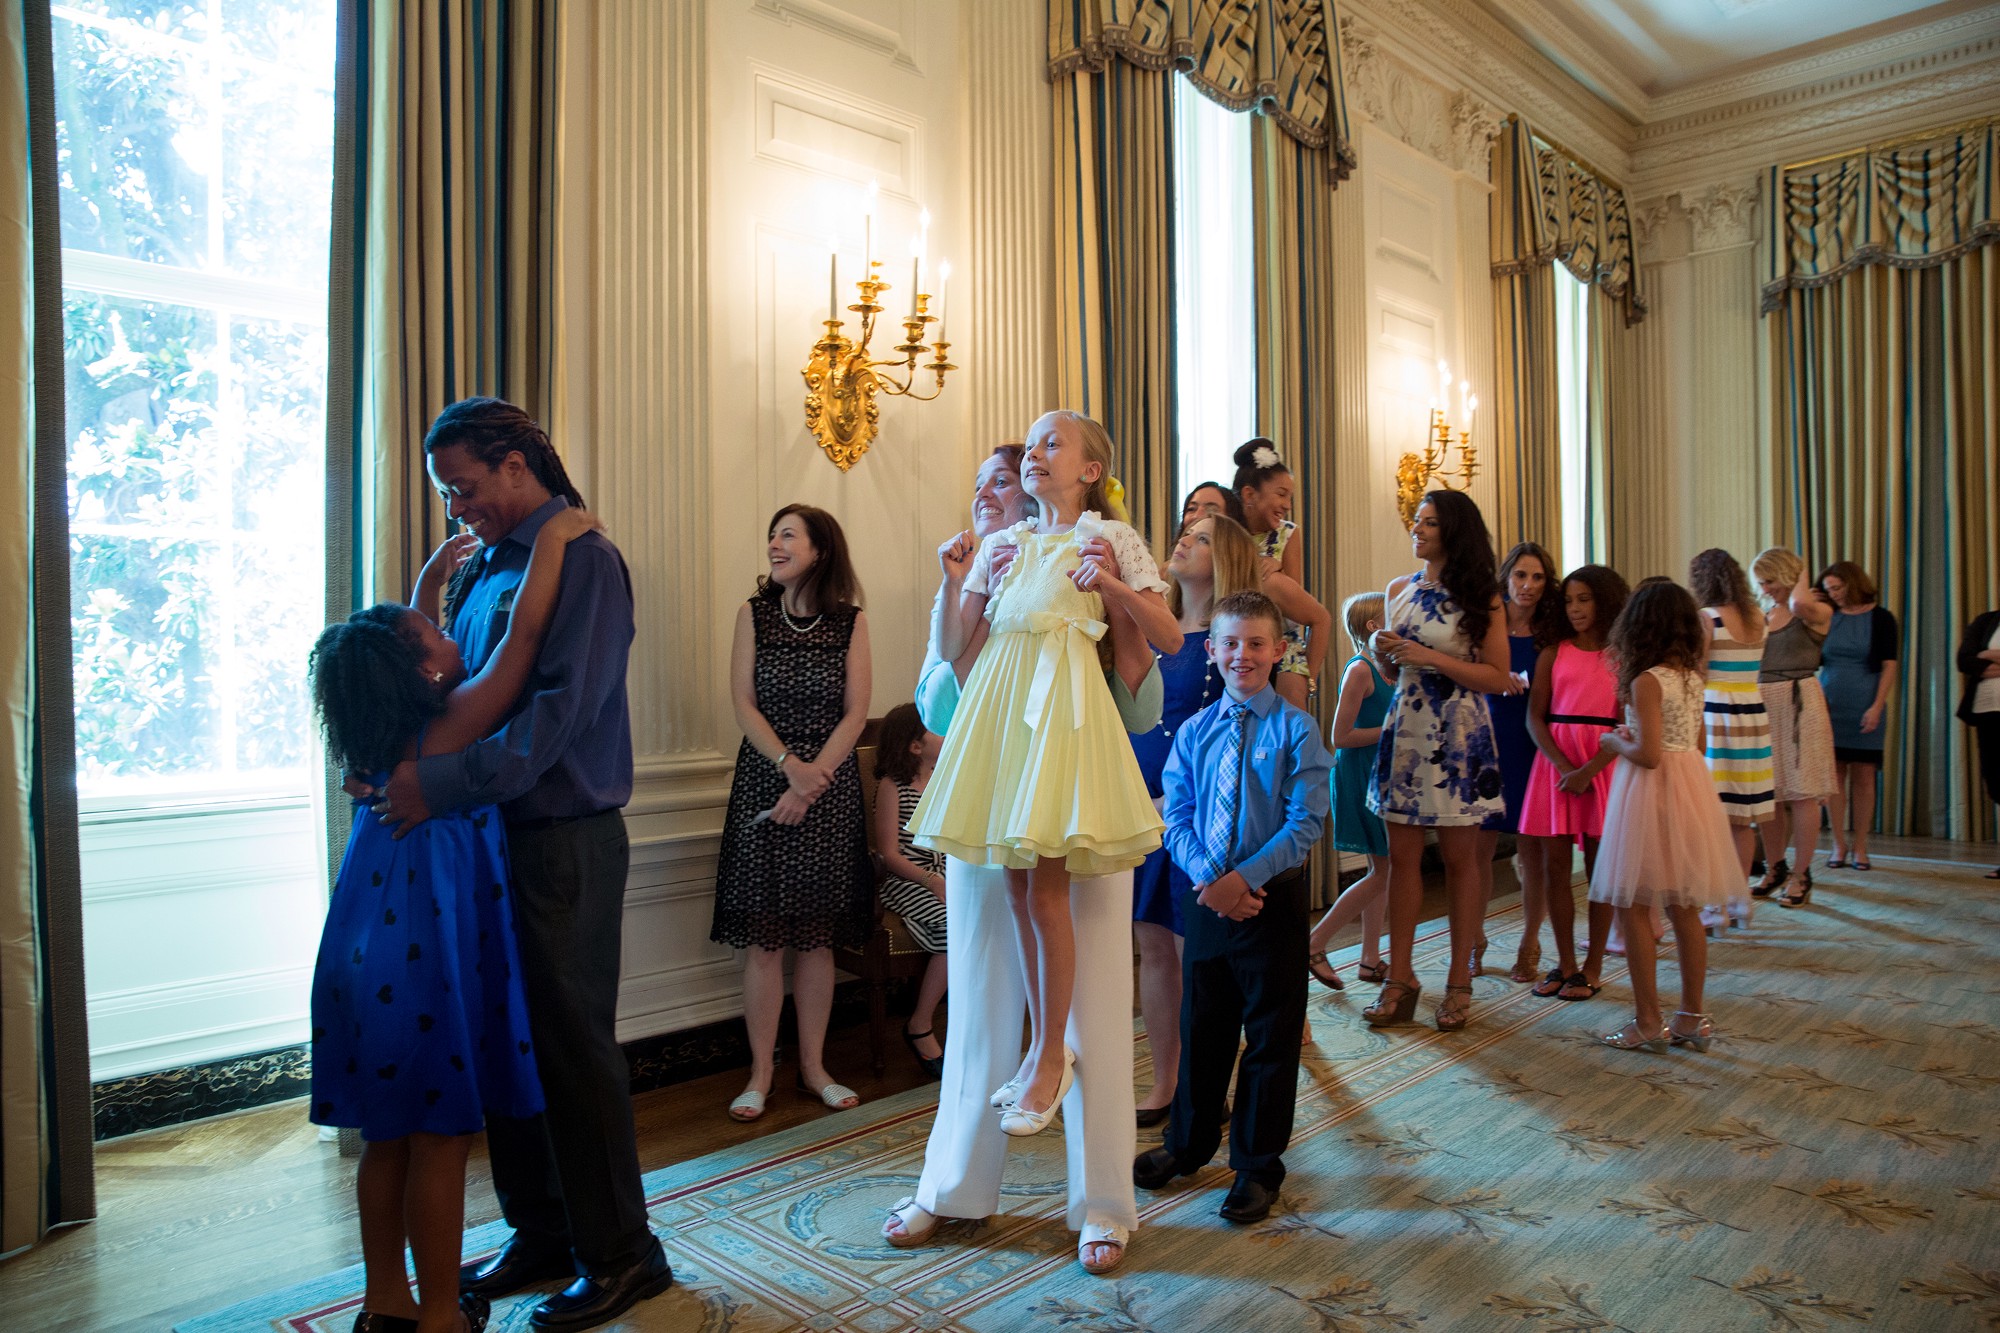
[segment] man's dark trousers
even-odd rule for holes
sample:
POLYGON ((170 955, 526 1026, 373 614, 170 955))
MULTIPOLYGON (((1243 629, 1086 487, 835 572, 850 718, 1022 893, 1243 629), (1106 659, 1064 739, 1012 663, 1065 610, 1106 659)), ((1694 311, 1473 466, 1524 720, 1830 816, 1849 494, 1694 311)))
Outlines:
POLYGON ((1230 1167, 1275 1191, 1285 1178, 1282 1156, 1292 1131, 1302 1034, 1308 995, 1306 961, 1309 934, 1306 875, 1296 868, 1267 883, 1262 911, 1245 922, 1229 921, 1188 896, 1184 904, 1183 1000, 1180 1020, 1182 1043, 1177 1090, 1164 1146, 1186 1170, 1206 1164, 1220 1147, 1222 1118, 1241 1034, 1245 1041, 1230 1121, 1230 1167))
POLYGON ((623 905, 630 848, 620 811, 611 810, 574 820, 510 824, 508 832, 516 929, 530 1029, 546 1103, 545 1114, 531 1119, 489 1119, 488 1132, 494 1183, 504 1216, 521 1241, 531 1249, 573 1250, 580 1272, 602 1277, 618 1274, 649 1257, 656 1243, 648 1227, 637 1157, 627 1062, 615 1038, 623 905))

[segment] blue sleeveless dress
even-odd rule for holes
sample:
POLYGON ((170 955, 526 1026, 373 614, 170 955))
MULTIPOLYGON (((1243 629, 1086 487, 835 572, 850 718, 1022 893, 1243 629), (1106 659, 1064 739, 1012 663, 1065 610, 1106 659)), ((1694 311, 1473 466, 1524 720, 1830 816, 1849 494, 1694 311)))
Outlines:
MULTIPOLYGON (((1150 795, 1158 799, 1163 793, 1163 770, 1172 750, 1174 736, 1179 727, 1224 691, 1207 654, 1208 631, 1186 633, 1181 651, 1174 655, 1156 654, 1163 685, 1162 722, 1150 732, 1132 735, 1132 746, 1150 795)), ((1177 935, 1184 934, 1181 895, 1193 888, 1192 882, 1174 863, 1163 846, 1150 854, 1134 872, 1134 919, 1169 928, 1177 935)))
MULTIPOLYGON (((1389 852, 1386 830, 1382 821, 1367 805, 1367 793, 1377 754, 1377 743, 1337 748, 1331 782, 1335 848, 1340 851, 1387 856, 1389 852)), ((1362 730, 1382 727, 1394 689, 1369 659, 1359 655, 1349 659, 1348 667, 1358 661, 1368 665, 1375 688, 1362 703, 1352 726, 1362 730)))
MULTIPOLYGON (((480 1131, 488 1115, 523 1119, 544 1109, 520 978, 504 827, 497 807, 489 805, 433 816, 401 839, 359 802, 323 930, 311 991, 311 1120, 316 1124, 357 1128, 367 1141, 393 1140, 415 1132, 456 1135, 480 1131)), ((388 774, 369 778, 379 789, 388 774)))

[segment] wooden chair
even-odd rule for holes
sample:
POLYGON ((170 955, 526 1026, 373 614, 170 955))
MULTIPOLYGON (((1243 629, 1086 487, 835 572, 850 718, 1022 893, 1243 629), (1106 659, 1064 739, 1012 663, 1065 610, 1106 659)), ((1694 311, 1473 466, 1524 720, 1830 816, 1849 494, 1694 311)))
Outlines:
MULTIPOLYGON (((889 982, 922 977, 931 956, 917 944, 900 918, 885 911, 878 892, 873 903, 874 927, 861 947, 835 947, 834 956, 836 966, 860 979, 868 991, 870 1042, 874 1072, 879 1075, 885 1071, 889 1032, 886 998, 889 982)), ((876 758, 880 719, 870 719, 855 752, 861 776, 866 816, 872 836, 877 778, 876 758)), ((878 885, 884 871, 879 853, 874 858, 878 885)))

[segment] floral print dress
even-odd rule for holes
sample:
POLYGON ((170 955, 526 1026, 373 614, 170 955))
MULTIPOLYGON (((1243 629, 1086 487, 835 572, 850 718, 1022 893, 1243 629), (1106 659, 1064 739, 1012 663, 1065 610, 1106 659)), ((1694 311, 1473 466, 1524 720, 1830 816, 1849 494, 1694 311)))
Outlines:
MULTIPOLYGON (((1387 822, 1435 826, 1477 825, 1505 811, 1503 777, 1486 697, 1435 671, 1405 666, 1400 673, 1381 736, 1367 799, 1369 808, 1387 822)), ((1461 626, 1461 612, 1445 590, 1418 574, 1407 583, 1389 606, 1388 625, 1393 632, 1439 652, 1470 661, 1476 656, 1461 626)))

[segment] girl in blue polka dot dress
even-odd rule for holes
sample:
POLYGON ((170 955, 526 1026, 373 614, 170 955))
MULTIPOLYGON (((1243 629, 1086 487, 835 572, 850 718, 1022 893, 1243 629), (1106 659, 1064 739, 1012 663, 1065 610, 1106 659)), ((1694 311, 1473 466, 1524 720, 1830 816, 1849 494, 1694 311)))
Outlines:
MULTIPOLYGON (((493 805, 433 816, 402 838, 359 802, 330 903, 313 979, 311 1120, 360 1131, 365 1145, 356 1183, 367 1281, 357 1333, 479 1333, 490 1314, 483 1298, 458 1293, 465 1171, 471 1137, 490 1115, 524 1119, 544 1109, 518 970, 503 819, 493 805), (402 1256, 407 1240, 421 1297, 412 1298, 402 1256)), ((502 643, 480 675, 468 679, 458 648, 438 627, 440 594, 452 571, 477 550, 476 538, 457 537, 441 546, 419 577, 413 607, 378 603, 323 631, 310 658, 311 686, 330 761, 379 790, 400 760, 455 751, 491 733, 506 719, 526 685, 553 612, 565 546, 599 524, 579 509, 557 513, 541 528, 502 643)))

